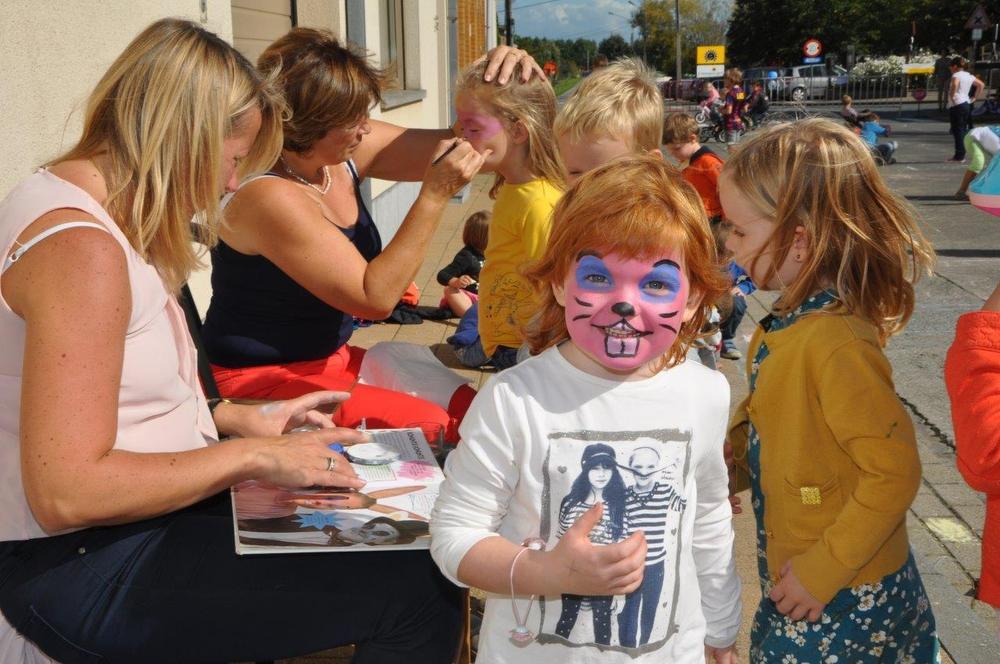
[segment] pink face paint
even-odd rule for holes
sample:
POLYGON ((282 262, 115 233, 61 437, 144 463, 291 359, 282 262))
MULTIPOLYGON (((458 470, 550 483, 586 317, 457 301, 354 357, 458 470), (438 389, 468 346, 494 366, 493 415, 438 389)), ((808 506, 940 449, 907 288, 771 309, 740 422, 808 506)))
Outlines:
POLYGON ((580 255, 574 268, 565 279, 565 318, 569 334, 575 344, 601 365, 613 371, 633 371, 660 357, 669 350, 677 338, 688 296, 689 284, 675 252, 653 260, 624 260, 615 254, 601 256, 596 252, 585 252, 580 255))
POLYGON ((458 112, 457 116, 462 128, 462 137, 474 143, 477 140, 486 140, 491 138, 504 130, 504 127, 500 120, 490 115, 473 112, 468 113, 458 112))

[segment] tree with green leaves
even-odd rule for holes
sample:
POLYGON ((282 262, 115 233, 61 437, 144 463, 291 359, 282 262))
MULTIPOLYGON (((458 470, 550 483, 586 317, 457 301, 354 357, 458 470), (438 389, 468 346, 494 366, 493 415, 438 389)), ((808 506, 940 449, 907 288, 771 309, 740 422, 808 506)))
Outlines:
MULTIPOLYGON (((971 44, 971 34, 963 26, 978 4, 983 4, 993 20, 1000 19, 1000 0, 895 0, 891 2, 876 2, 857 0, 735 0, 727 36, 730 61, 745 66, 776 63, 796 64, 802 61, 802 46, 807 39, 816 38, 823 42, 825 53, 845 55, 852 48, 857 55, 905 55, 909 50, 912 33, 914 49, 924 49, 939 53, 964 52, 971 44)), ((988 41, 993 36, 988 29, 984 35, 988 41)))
POLYGON ((616 32, 607 37, 598 44, 598 51, 606 56, 611 61, 627 56, 632 55, 632 49, 624 38, 616 32))
MULTIPOLYGON (((658 70, 672 74, 676 69, 676 54, 675 47, 677 35, 674 0, 642 0, 632 17, 632 25, 638 29, 641 37, 634 46, 636 53, 645 53, 648 64, 658 70)), ((695 70, 695 55, 697 46, 723 44, 725 40, 725 20, 726 8, 722 0, 679 0, 681 49, 684 75, 693 75, 695 70)))

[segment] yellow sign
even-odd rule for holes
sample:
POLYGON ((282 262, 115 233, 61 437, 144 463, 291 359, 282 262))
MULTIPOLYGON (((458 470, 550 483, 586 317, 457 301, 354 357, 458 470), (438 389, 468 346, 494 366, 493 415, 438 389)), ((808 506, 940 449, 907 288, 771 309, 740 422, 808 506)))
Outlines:
POLYGON ((725 46, 721 45, 713 45, 709 46, 697 46, 697 65, 720 65, 725 63, 725 46))

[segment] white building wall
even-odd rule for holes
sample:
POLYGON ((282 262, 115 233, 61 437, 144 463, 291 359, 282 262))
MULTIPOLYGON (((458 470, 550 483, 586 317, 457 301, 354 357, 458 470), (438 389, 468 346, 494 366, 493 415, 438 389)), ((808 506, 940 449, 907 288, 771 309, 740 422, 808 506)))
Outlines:
MULTIPOLYGON (((135 35, 151 22, 170 15, 195 20, 232 43, 232 8, 230 0, 204 0, 205 12, 199 0, 4 0, 0 2, 0 62, 6 63, 0 85, 0 200, 18 180, 71 146, 79 137, 86 98, 105 70, 135 35)), ((373 109, 372 117, 414 128, 446 127, 451 100, 451 83, 448 79, 447 0, 406 0, 405 36, 411 47, 407 50, 419 67, 419 85, 427 94, 419 101, 387 110, 373 109)), ((371 187, 373 213, 386 243, 391 239, 419 191, 419 183, 392 183, 373 179, 371 187)), ((346 35, 345 0, 297 0, 298 25, 329 28, 343 39, 346 35)), ((381 2, 365 2, 366 49, 377 63, 380 57, 381 2)))
POLYGON ((206 12, 202 13, 200 0, 4 0, 0 4, 0 61, 5 65, 0 80, 0 173, 0 200, 17 181, 73 145, 79 137, 86 98, 101 76, 129 42, 148 24, 160 18, 174 16, 200 21, 208 29, 231 41, 232 34, 230 0, 206 0, 206 12))

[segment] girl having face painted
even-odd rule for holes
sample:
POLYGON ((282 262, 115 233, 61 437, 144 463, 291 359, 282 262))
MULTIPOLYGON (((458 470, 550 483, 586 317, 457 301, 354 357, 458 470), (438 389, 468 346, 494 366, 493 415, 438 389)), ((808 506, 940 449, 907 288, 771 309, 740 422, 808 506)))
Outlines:
POLYGON ((461 428, 462 443, 448 459, 446 477, 431 520, 432 554, 448 578, 490 591, 479 649, 484 660, 516 662, 703 662, 706 646, 716 662, 731 662, 740 618, 740 584, 733 565, 728 476, 722 453, 729 392, 724 376, 682 358, 705 320, 706 306, 728 288, 700 199, 675 168, 652 156, 623 158, 585 174, 565 194, 553 212, 552 233, 543 257, 524 272, 538 294, 539 304, 525 333, 534 356, 499 374, 479 392, 461 428), (653 457, 650 477, 639 480, 628 464, 637 457, 653 457), (544 541, 542 551, 519 546, 530 537, 544 541), (591 620, 576 619, 586 605, 591 620), (536 595, 544 610, 531 611, 536 595))
POLYGON ((552 210, 562 193, 563 173, 552 129, 556 113, 556 100, 550 84, 537 78, 522 83, 520 76, 514 76, 505 84, 484 83, 482 65, 475 65, 466 70, 459 79, 455 104, 461 135, 475 150, 487 155, 481 170, 496 172, 496 182, 490 194, 496 199, 482 271, 479 276, 479 322, 480 342, 457 351, 459 358, 467 367, 490 363, 499 369, 513 366, 524 340, 521 328, 527 321, 534 304, 533 290, 519 272, 525 264, 540 257, 548 239, 552 210))

